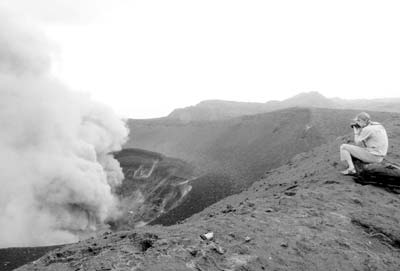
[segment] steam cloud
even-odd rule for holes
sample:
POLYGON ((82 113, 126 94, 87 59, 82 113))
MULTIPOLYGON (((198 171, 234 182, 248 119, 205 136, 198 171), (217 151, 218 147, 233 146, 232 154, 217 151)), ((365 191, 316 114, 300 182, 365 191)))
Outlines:
POLYGON ((109 108, 93 102, 87 95, 71 91, 49 74, 49 47, 42 37, 34 31, 10 21, 10 17, 0 11, 0 247, 57 244, 77 241, 81 234, 96 230, 105 225, 104 221, 118 215, 116 198, 113 194, 113 189, 123 180, 123 174, 118 162, 109 153, 120 149, 126 138, 128 132, 124 124, 109 108))

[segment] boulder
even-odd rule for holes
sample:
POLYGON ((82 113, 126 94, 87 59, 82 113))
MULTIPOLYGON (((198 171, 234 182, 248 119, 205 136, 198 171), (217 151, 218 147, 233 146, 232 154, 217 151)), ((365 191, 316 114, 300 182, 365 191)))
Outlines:
POLYGON ((400 165, 385 159, 380 163, 365 163, 357 159, 353 158, 355 167, 357 172, 356 181, 363 184, 370 184, 379 186, 384 187, 388 189, 393 192, 400 194, 400 165))

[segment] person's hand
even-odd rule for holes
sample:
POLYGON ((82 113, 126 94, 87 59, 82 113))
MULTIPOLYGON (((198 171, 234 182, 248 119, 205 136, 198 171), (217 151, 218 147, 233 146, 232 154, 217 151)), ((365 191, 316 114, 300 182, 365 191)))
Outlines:
POLYGON ((358 128, 354 126, 353 128, 354 134, 359 135, 361 131, 361 128, 358 128))

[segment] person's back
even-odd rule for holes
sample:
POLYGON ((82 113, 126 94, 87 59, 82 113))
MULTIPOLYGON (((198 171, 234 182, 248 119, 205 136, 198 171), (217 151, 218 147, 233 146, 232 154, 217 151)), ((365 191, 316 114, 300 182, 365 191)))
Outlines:
POLYGON ((359 135, 355 134, 355 144, 363 144, 367 149, 370 153, 383 157, 387 154, 388 146, 388 139, 386 131, 384 127, 380 123, 376 122, 370 122, 367 126, 362 129, 359 135))

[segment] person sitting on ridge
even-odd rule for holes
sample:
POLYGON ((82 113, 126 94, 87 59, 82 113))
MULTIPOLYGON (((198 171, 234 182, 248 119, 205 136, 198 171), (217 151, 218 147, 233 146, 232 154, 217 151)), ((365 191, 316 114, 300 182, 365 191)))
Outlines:
POLYGON ((366 163, 380 163, 387 154, 388 146, 388 137, 385 129, 381 123, 371 121, 370 117, 368 113, 363 112, 358 114, 351 125, 354 131, 354 140, 356 145, 346 144, 342 144, 340 147, 340 157, 341 161, 346 161, 348 165, 347 169, 341 172, 342 174, 347 175, 355 174, 356 172, 353 162, 352 157, 354 157, 366 163))

